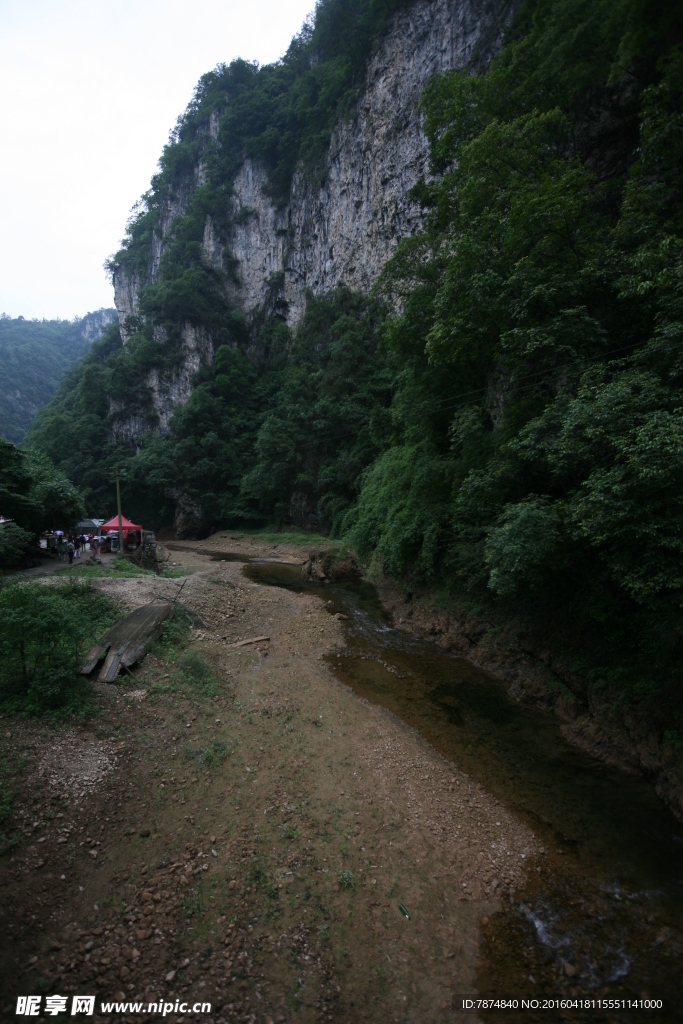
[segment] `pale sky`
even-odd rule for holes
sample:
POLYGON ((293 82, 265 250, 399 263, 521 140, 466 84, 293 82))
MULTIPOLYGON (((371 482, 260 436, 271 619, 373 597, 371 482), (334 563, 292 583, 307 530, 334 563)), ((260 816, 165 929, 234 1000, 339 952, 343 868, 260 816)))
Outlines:
POLYGON ((0 0, 0 310, 12 316, 72 318, 103 306, 113 306, 113 290, 102 268, 105 259, 119 248, 131 207, 148 186, 171 128, 188 103, 200 75, 237 56, 264 64, 280 57, 314 5, 314 0, 103 0, 0 0))

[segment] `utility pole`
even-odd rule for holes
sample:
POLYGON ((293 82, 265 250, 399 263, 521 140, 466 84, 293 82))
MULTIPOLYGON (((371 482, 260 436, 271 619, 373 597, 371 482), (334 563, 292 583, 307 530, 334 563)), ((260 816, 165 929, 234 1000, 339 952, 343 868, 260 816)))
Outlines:
POLYGON ((121 502, 120 495, 119 472, 118 467, 116 467, 116 484, 117 500, 118 522, 119 552, 119 556, 123 556, 123 530, 122 525, 121 502))

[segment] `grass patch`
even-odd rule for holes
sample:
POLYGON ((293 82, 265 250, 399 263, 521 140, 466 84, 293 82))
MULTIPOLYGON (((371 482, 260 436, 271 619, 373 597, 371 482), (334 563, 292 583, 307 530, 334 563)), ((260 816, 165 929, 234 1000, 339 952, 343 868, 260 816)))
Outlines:
POLYGON ((355 882, 353 873, 350 869, 345 871, 337 872, 337 878, 340 890, 351 890, 355 888, 355 882))
POLYGON ((183 754, 183 760, 187 762, 195 762, 200 767, 211 770, 221 765, 226 758, 231 754, 231 750, 223 740, 214 739, 210 745, 203 749, 199 748, 186 748, 183 754))
POLYGON ((79 672, 80 660, 96 638, 119 618, 120 614, 108 598, 85 582, 70 580, 51 583, 9 583, 0 589, 0 705, 5 712, 44 716, 57 720, 74 713, 83 713, 88 709, 93 697, 92 685, 79 672))
POLYGON ((269 898, 275 900, 279 899, 279 892, 277 888, 268 878, 261 865, 257 863, 253 863, 250 867, 245 879, 245 885, 255 887, 262 889, 269 898))
POLYGON ((161 635, 150 647, 150 652, 162 661, 175 661, 189 644, 191 637, 191 629, 199 623, 199 619, 188 611, 181 605, 177 605, 173 617, 163 623, 161 635))
POLYGON ((109 578, 128 578, 142 576, 157 576, 154 571, 137 565, 126 558, 117 558, 116 560, 103 564, 92 563, 92 564, 73 565, 61 571, 61 575, 84 579, 109 578))
POLYGON ((204 696, 211 697, 215 696, 217 692, 217 679, 214 672, 204 658, 195 650, 186 650, 177 660, 176 671, 174 677, 174 684, 187 687, 204 696))
POLYGON ((129 578, 143 576, 159 577, 165 579, 175 579, 184 577, 192 574, 192 572, 181 568, 165 568, 159 573, 147 568, 138 565, 125 557, 102 564, 92 563, 74 564, 61 571, 61 574, 82 579, 115 578, 129 578))
POLYGON ((280 830, 282 834, 284 839, 290 842, 298 838, 299 836, 299 830, 295 827, 288 823, 280 826, 280 830))

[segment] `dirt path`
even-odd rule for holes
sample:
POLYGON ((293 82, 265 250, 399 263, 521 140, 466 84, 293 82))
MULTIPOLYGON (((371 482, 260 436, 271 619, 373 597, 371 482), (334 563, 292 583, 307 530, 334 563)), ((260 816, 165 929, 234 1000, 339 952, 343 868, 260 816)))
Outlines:
MULTIPOLYGON (((43 576, 71 568, 77 568, 88 560, 90 553, 89 550, 78 558, 74 558, 73 563, 69 563, 67 557, 63 562, 56 558, 51 558, 45 557, 42 561, 40 566, 35 566, 29 569, 24 569, 16 573, 16 578, 20 579, 43 576)), ((102 566, 105 566, 117 560, 117 554, 105 553, 100 556, 102 566)))
MULTIPOLYGON (((323 598, 252 585, 235 562, 211 562, 205 555, 175 549, 173 559, 193 572, 183 590, 182 602, 202 619, 189 649, 199 652, 215 671, 215 685, 190 684, 174 663, 149 656, 133 677, 98 690, 98 715, 85 726, 53 729, 4 719, 0 733, 4 753, 22 757, 21 791, 11 811, 19 842, 0 862, 1 1009, 13 1018, 18 994, 96 993, 98 999, 141 1002, 211 1002, 211 1020, 433 1022, 452 1020, 453 997, 473 991, 481 920, 500 908, 500 900, 520 887, 537 851, 533 835, 508 812, 390 715, 358 698, 335 679, 328 656, 344 645, 342 624, 327 612, 323 598), (241 638, 266 634, 271 640, 241 647, 228 646, 241 638)), ((179 581, 142 577, 98 582, 124 609, 176 591, 179 581)), ((270 545, 269 556, 302 561, 299 549, 270 545)), ((200 547, 237 551, 238 542, 218 536, 200 547)), ((248 553, 265 553, 255 542, 241 541, 248 553)), ((127 1019, 148 1019, 142 1008, 127 1019)))

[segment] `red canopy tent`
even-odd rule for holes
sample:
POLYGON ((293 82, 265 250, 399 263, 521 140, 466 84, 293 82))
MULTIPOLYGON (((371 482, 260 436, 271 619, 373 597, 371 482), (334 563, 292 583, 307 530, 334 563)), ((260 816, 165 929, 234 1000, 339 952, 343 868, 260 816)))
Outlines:
MULTIPOLYGON (((123 515, 121 518, 123 537, 126 538, 129 531, 140 532, 143 526, 134 524, 123 515)), ((119 525, 118 515, 101 525, 100 530, 103 533, 118 533, 119 525)))

